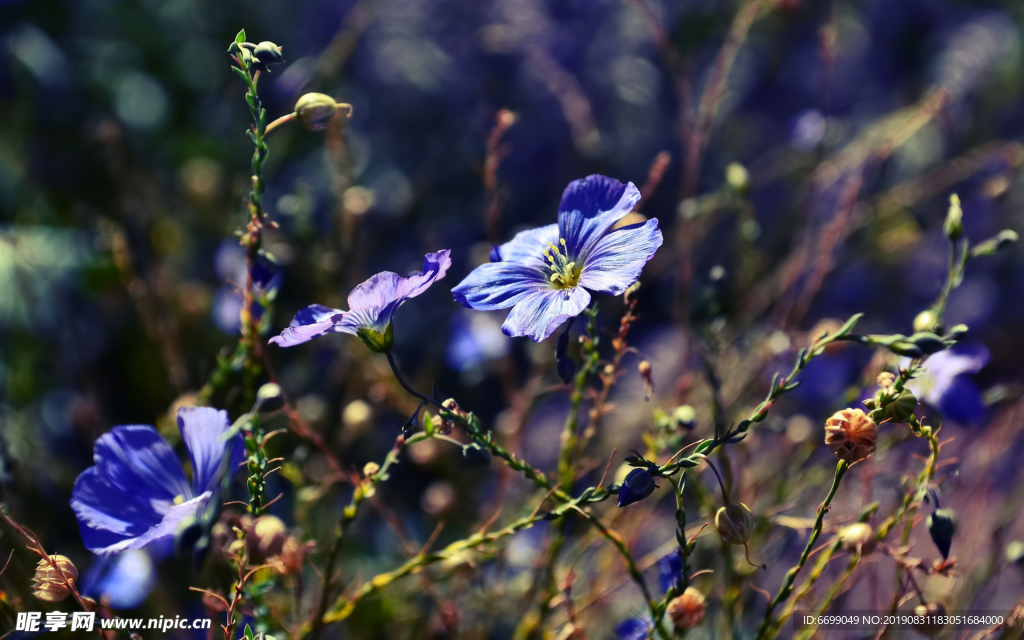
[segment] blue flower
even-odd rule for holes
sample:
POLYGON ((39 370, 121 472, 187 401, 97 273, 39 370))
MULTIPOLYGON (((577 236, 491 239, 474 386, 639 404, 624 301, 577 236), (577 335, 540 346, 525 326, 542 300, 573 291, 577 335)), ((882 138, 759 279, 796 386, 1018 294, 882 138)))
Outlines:
POLYGON ((157 558, 170 554, 180 525, 185 521, 203 515, 225 472, 241 463, 243 451, 241 434, 227 440, 222 437, 230 426, 227 413, 210 408, 181 408, 177 415, 179 429, 191 462, 193 476, 191 486, 177 457, 165 439, 151 426, 136 425, 115 427, 96 441, 94 448, 94 465, 79 475, 72 492, 71 506, 79 522, 84 545, 98 555, 107 556, 129 549, 146 549, 157 558), (230 465, 226 468, 222 463, 229 446, 232 447, 230 465))
POLYGON ((967 374, 978 373, 987 363, 990 356, 989 352, 983 345, 972 345, 965 347, 956 346, 952 349, 939 352, 929 357, 925 364, 925 371, 921 376, 909 382, 907 386, 921 400, 940 410, 946 418, 961 424, 969 424, 983 418, 985 414, 985 404, 982 392, 967 374))
POLYGON ((450 338, 446 351, 446 358, 449 366, 465 373, 477 370, 488 362, 505 356, 509 349, 509 343, 500 330, 500 321, 493 314, 481 313, 461 309, 452 316, 450 338))
POLYGON ((557 223, 519 233, 511 240, 492 251, 493 262, 479 266, 452 290, 455 300, 467 307, 480 310, 512 309, 501 329, 508 336, 528 336, 538 342, 547 338, 564 322, 582 312, 592 299, 588 290, 618 296, 637 281, 644 266, 664 241, 656 219, 610 231, 612 227, 632 210, 641 195, 632 183, 625 185, 611 178, 595 175, 570 183, 563 194, 557 223))
POLYGON ((272 301, 276 296, 282 280, 282 275, 273 254, 260 249, 249 273, 247 269, 245 251, 236 240, 225 240, 220 244, 215 257, 215 268, 224 283, 214 295, 212 307, 214 323, 225 333, 237 335, 241 329, 240 312, 243 305, 243 297, 241 289, 245 287, 248 279, 251 275, 254 292, 251 309, 252 318, 257 321, 262 317, 263 311, 262 298, 272 301))
POLYGON ((652 627, 650 621, 643 618, 636 617, 628 619, 616 626, 615 633, 619 640, 647 640, 649 632, 652 627))
POLYGON ((683 567, 682 558, 678 552, 673 552, 658 559, 659 581, 662 592, 667 592, 671 587, 679 588, 683 567))
POLYGON ((331 333, 346 333, 359 336, 373 351, 383 352, 389 350, 392 342, 392 317, 402 303, 425 292, 435 280, 443 278, 451 264, 450 250, 444 250, 425 255, 423 271, 404 278, 393 272, 378 273, 354 288, 348 297, 349 312, 315 304, 299 311, 290 324, 280 335, 271 338, 270 342, 285 347, 298 345, 317 337, 331 333))

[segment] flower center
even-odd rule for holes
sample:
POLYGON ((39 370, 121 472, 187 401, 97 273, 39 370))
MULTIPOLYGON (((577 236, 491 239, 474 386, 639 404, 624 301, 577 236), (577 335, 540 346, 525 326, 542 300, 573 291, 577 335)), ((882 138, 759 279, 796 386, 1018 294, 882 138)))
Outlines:
POLYGON ((549 267, 553 272, 550 277, 550 281, 555 288, 565 289, 577 286, 579 281, 582 269, 577 267, 575 261, 570 261, 567 251, 566 240, 559 238, 559 246, 549 243, 544 255, 550 263, 549 267))

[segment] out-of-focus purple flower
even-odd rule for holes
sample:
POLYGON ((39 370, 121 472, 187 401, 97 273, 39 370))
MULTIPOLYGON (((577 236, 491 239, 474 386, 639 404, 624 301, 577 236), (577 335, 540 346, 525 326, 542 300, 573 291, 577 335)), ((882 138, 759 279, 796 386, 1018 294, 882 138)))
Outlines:
POLYGON ((423 270, 404 278, 393 272, 378 273, 354 288, 348 298, 349 312, 316 304, 299 311, 286 330, 269 341, 284 347, 294 346, 329 333, 347 333, 358 336, 374 351, 383 352, 389 350, 392 343, 392 317, 402 303, 425 292, 435 280, 443 278, 451 263, 449 249, 425 255, 423 270))
POLYGON ((802 151, 809 151, 818 146, 825 136, 827 121, 823 114, 819 110, 811 109, 800 113, 793 120, 791 131, 791 145, 802 151))
MULTIPOLYGON (((234 240, 225 240, 219 247, 215 256, 215 268, 224 283, 214 296, 212 307, 214 322, 224 333, 235 334, 240 333, 240 313, 244 299, 239 287, 245 287, 248 279, 247 269, 244 249, 234 240)), ((264 296, 272 300, 276 295, 282 279, 282 275, 275 258, 269 253, 261 249, 251 268, 252 283, 255 291, 251 312, 254 320, 258 321, 264 311, 259 299, 264 296)))
POLYGON ((84 545, 97 555, 108 556, 129 549, 146 549, 157 558, 170 554, 180 525, 185 521, 202 515, 226 471, 235 469, 241 461, 243 452, 241 434, 226 440, 223 436, 230 426, 227 413, 210 408, 188 407, 178 411, 178 426, 190 458, 193 476, 190 486, 179 461, 168 443, 151 425, 118 426, 98 439, 94 447, 94 465, 78 476, 72 493, 71 506, 79 522, 84 545), (229 466, 221 464, 231 446, 229 466))
POLYGON ((570 183, 563 194, 557 223, 519 233, 510 241, 500 246, 492 257, 500 260, 479 266, 452 290, 455 299, 466 307, 481 310, 512 309, 501 330, 508 336, 527 336, 538 342, 547 338, 564 322, 582 312, 592 299, 589 290, 618 296, 638 280, 643 267, 664 241, 656 219, 611 231, 613 225, 630 212, 641 196, 636 187, 604 176, 594 175, 570 183))
POLYGON ((649 632, 652 626, 649 620, 637 617, 628 619, 616 626, 615 631, 616 637, 620 640, 646 640, 649 632))
MULTIPOLYGON (((678 553, 673 552, 658 559, 659 581, 662 593, 666 593, 670 588, 679 586, 682 572, 682 559, 678 553)), ((648 618, 635 617, 626 620, 618 625, 615 629, 616 637, 620 640, 646 640, 653 625, 648 618)))
POLYGON ((911 381, 907 385, 919 399, 941 410, 944 416, 948 419, 961 424, 969 424, 977 421, 984 417, 985 407, 983 395, 968 374, 977 373, 986 365, 990 357, 989 351, 983 345, 972 345, 964 347, 959 346, 932 355, 925 363, 925 371, 921 376, 911 381))
POLYGON ((683 567, 682 558, 678 552, 673 552, 658 559, 659 583, 663 594, 673 587, 679 588, 683 567))
POLYGON ((101 557, 88 569, 81 585, 81 594, 97 600, 105 600, 113 609, 131 609, 141 606, 145 601, 155 585, 156 577, 153 560, 147 551, 130 549, 113 556, 101 557))
POLYGON ((502 333, 500 321, 491 314, 461 310, 452 317, 452 329, 446 352, 447 363, 453 368, 464 372, 473 370, 492 360, 502 357, 508 353, 509 344, 502 333))

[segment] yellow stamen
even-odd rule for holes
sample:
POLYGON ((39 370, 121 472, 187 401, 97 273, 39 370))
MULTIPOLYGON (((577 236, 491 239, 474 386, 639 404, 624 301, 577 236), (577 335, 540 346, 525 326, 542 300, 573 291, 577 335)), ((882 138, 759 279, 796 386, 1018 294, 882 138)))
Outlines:
POLYGON ((568 255, 567 244, 564 238, 559 238, 558 247, 553 243, 548 242, 548 248, 544 251, 544 255, 547 259, 553 272, 548 280, 557 288, 565 289, 577 286, 581 273, 576 267, 576 262, 570 260, 568 255))
POLYGON ((183 504, 184 500, 184 496, 180 494, 176 496, 175 496, 173 500, 174 505, 179 505, 183 504))

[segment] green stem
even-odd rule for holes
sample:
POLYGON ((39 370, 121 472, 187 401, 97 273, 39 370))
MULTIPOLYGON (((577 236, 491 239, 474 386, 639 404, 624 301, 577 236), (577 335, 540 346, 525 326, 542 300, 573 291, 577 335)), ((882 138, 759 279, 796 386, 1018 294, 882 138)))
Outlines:
POLYGON ((787 572, 779 591, 769 604, 757 635, 758 640, 766 638, 774 626, 772 615, 777 606, 787 599, 792 592, 795 579, 806 563, 823 529, 823 522, 825 514, 829 511, 831 503, 838 489, 842 479, 851 465, 842 459, 837 465, 832 485, 825 499, 818 508, 816 520, 804 549, 796 565, 787 572))

